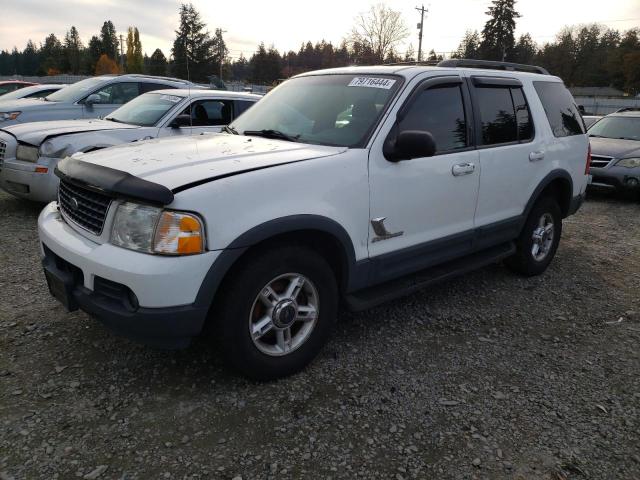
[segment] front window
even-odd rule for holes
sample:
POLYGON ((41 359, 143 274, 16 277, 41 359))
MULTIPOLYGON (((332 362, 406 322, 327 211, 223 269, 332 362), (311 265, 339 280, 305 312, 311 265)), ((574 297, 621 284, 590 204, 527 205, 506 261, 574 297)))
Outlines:
POLYGON ((603 118, 592 126, 588 131, 589 136, 640 141, 640 117, 634 117, 614 116, 603 118))
POLYGON ((299 77, 289 80, 277 88, 240 117, 231 125, 238 133, 262 131, 273 131, 280 132, 297 142, 334 146, 357 147, 363 146, 382 114, 402 83, 399 77, 387 75, 340 74, 299 77))
POLYGON ((154 93, 146 93, 130 101, 110 114, 106 119, 117 122, 142 126, 154 126, 166 113, 183 100, 182 96, 154 93))
POLYGON ((62 89, 46 97, 46 101, 71 103, 81 99, 89 95, 97 88, 110 79, 98 77, 96 78, 91 78, 80 81, 62 89))

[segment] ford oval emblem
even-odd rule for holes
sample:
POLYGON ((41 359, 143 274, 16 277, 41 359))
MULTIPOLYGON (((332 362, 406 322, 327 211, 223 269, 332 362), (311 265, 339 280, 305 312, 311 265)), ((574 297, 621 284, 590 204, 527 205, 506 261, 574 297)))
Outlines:
POLYGON ((79 204, 76 198, 74 197, 73 196, 70 200, 70 206, 73 211, 78 210, 79 206, 79 204))

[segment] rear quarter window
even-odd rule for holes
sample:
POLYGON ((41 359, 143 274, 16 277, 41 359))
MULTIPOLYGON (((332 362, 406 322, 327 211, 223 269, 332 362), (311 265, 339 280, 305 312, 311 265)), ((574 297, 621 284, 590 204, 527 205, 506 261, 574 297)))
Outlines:
POLYGON ((553 133, 554 137, 565 137, 575 135, 580 135, 585 133, 584 123, 572 96, 563 84, 558 82, 550 82, 538 81, 533 83, 535 89, 541 101, 553 133))

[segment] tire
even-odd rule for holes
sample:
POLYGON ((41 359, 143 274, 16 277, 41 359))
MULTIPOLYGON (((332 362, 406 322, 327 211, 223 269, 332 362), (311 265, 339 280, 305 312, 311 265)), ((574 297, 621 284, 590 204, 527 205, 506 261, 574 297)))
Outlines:
POLYGON ((544 272, 552 260, 557 250, 562 232, 562 216, 560 208, 556 200, 549 196, 539 199, 533 207, 516 242, 516 253, 504 262, 512 270, 524 276, 535 276, 544 272), (552 228, 551 239, 548 230, 550 224, 552 228), (540 230, 544 224, 546 228, 544 233, 540 230), (536 253, 536 244, 538 245, 536 253))
POLYGON ((249 378, 262 381, 284 377, 300 371, 313 360, 330 337, 337 314, 339 296, 336 279, 333 271, 325 259, 312 249, 300 246, 284 246, 259 251, 245 258, 226 281, 221 291, 219 307, 214 309, 214 332, 218 331, 223 358, 230 367, 249 378), (288 288, 297 291, 288 297, 288 288), (315 308, 316 313, 314 322, 312 313, 315 308))

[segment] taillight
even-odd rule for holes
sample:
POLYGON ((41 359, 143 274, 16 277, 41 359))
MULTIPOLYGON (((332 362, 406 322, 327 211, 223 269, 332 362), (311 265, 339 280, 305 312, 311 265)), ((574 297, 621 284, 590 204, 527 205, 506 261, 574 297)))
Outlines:
POLYGON ((588 175, 590 172, 590 168, 592 159, 591 154, 591 146, 589 143, 588 150, 585 168, 585 175, 588 175))

